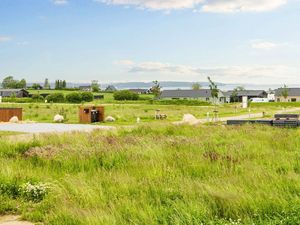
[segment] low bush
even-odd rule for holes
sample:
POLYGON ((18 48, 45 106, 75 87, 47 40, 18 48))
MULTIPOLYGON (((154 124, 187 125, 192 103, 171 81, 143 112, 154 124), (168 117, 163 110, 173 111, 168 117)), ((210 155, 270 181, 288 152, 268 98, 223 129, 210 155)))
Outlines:
POLYGON ((31 98, 22 98, 8 97, 4 97, 6 98, 2 98, 2 102, 18 103, 29 103, 33 102, 33 99, 31 98))
POLYGON ((74 93, 67 94, 66 97, 66 101, 70 103, 81 103, 82 101, 82 96, 81 94, 77 92, 72 92, 74 93))
POLYGON ((65 98, 63 94, 61 93, 54 93, 49 95, 46 97, 46 100, 49 102, 57 103, 61 103, 65 102, 65 98))
POLYGON ((33 94, 32 96, 32 100, 35 102, 43 102, 44 101, 44 97, 38 94, 33 94))
POLYGON ((113 96, 114 96, 114 99, 117 100, 121 101, 128 100, 137 100, 139 99, 139 95, 138 94, 128 90, 122 90, 120 91, 116 91, 113 96))
POLYGON ((92 93, 88 92, 83 92, 82 94, 81 92, 82 100, 82 101, 87 102, 92 102, 94 99, 94 95, 92 93))

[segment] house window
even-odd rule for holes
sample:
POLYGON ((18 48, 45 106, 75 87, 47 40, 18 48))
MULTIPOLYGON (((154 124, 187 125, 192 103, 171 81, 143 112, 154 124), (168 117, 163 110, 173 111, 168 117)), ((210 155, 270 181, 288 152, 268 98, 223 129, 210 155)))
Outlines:
POLYGON ((291 101, 292 102, 296 102, 298 100, 296 98, 292 98, 291 101))

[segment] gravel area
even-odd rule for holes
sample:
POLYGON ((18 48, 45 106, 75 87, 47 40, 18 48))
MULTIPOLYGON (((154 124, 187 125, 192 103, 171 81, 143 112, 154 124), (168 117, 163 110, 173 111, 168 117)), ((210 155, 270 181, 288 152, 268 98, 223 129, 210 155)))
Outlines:
POLYGON ((60 124, 42 123, 22 124, 4 123, 0 124, 0 131, 23 132, 21 133, 50 133, 63 132, 82 131, 86 132, 91 131, 98 129, 105 130, 110 130, 115 129, 114 127, 110 126, 90 125, 76 124, 60 124))

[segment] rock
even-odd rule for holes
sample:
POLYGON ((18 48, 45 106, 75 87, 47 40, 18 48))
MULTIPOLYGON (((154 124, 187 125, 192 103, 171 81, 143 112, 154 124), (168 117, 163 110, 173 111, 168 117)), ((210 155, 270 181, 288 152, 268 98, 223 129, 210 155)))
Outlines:
POLYGON ((105 122, 115 122, 116 120, 114 117, 110 116, 109 116, 105 118, 105 122))
POLYGON ((16 116, 12 117, 9 121, 11 123, 18 123, 19 121, 18 117, 16 116))
POLYGON ((192 125, 198 124, 199 122, 199 121, 196 117, 191 114, 185 114, 183 117, 183 118, 182 122, 185 123, 192 125))
POLYGON ((64 117, 61 115, 57 114, 56 116, 55 114, 53 121, 57 123, 61 123, 64 122, 64 117))

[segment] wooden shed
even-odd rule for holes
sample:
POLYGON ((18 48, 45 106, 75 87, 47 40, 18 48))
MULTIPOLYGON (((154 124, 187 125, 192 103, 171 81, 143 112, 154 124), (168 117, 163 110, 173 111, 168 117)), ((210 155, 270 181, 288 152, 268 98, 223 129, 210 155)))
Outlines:
POLYGON ((9 122, 10 119, 15 116, 18 117, 19 120, 22 120, 22 108, 0 108, 0 122, 9 122))
POLYGON ((103 122, 104 120, 104 107, 102 106, 80 106, 79 113, 79 117, 80 123, 90 123, 103 122))

